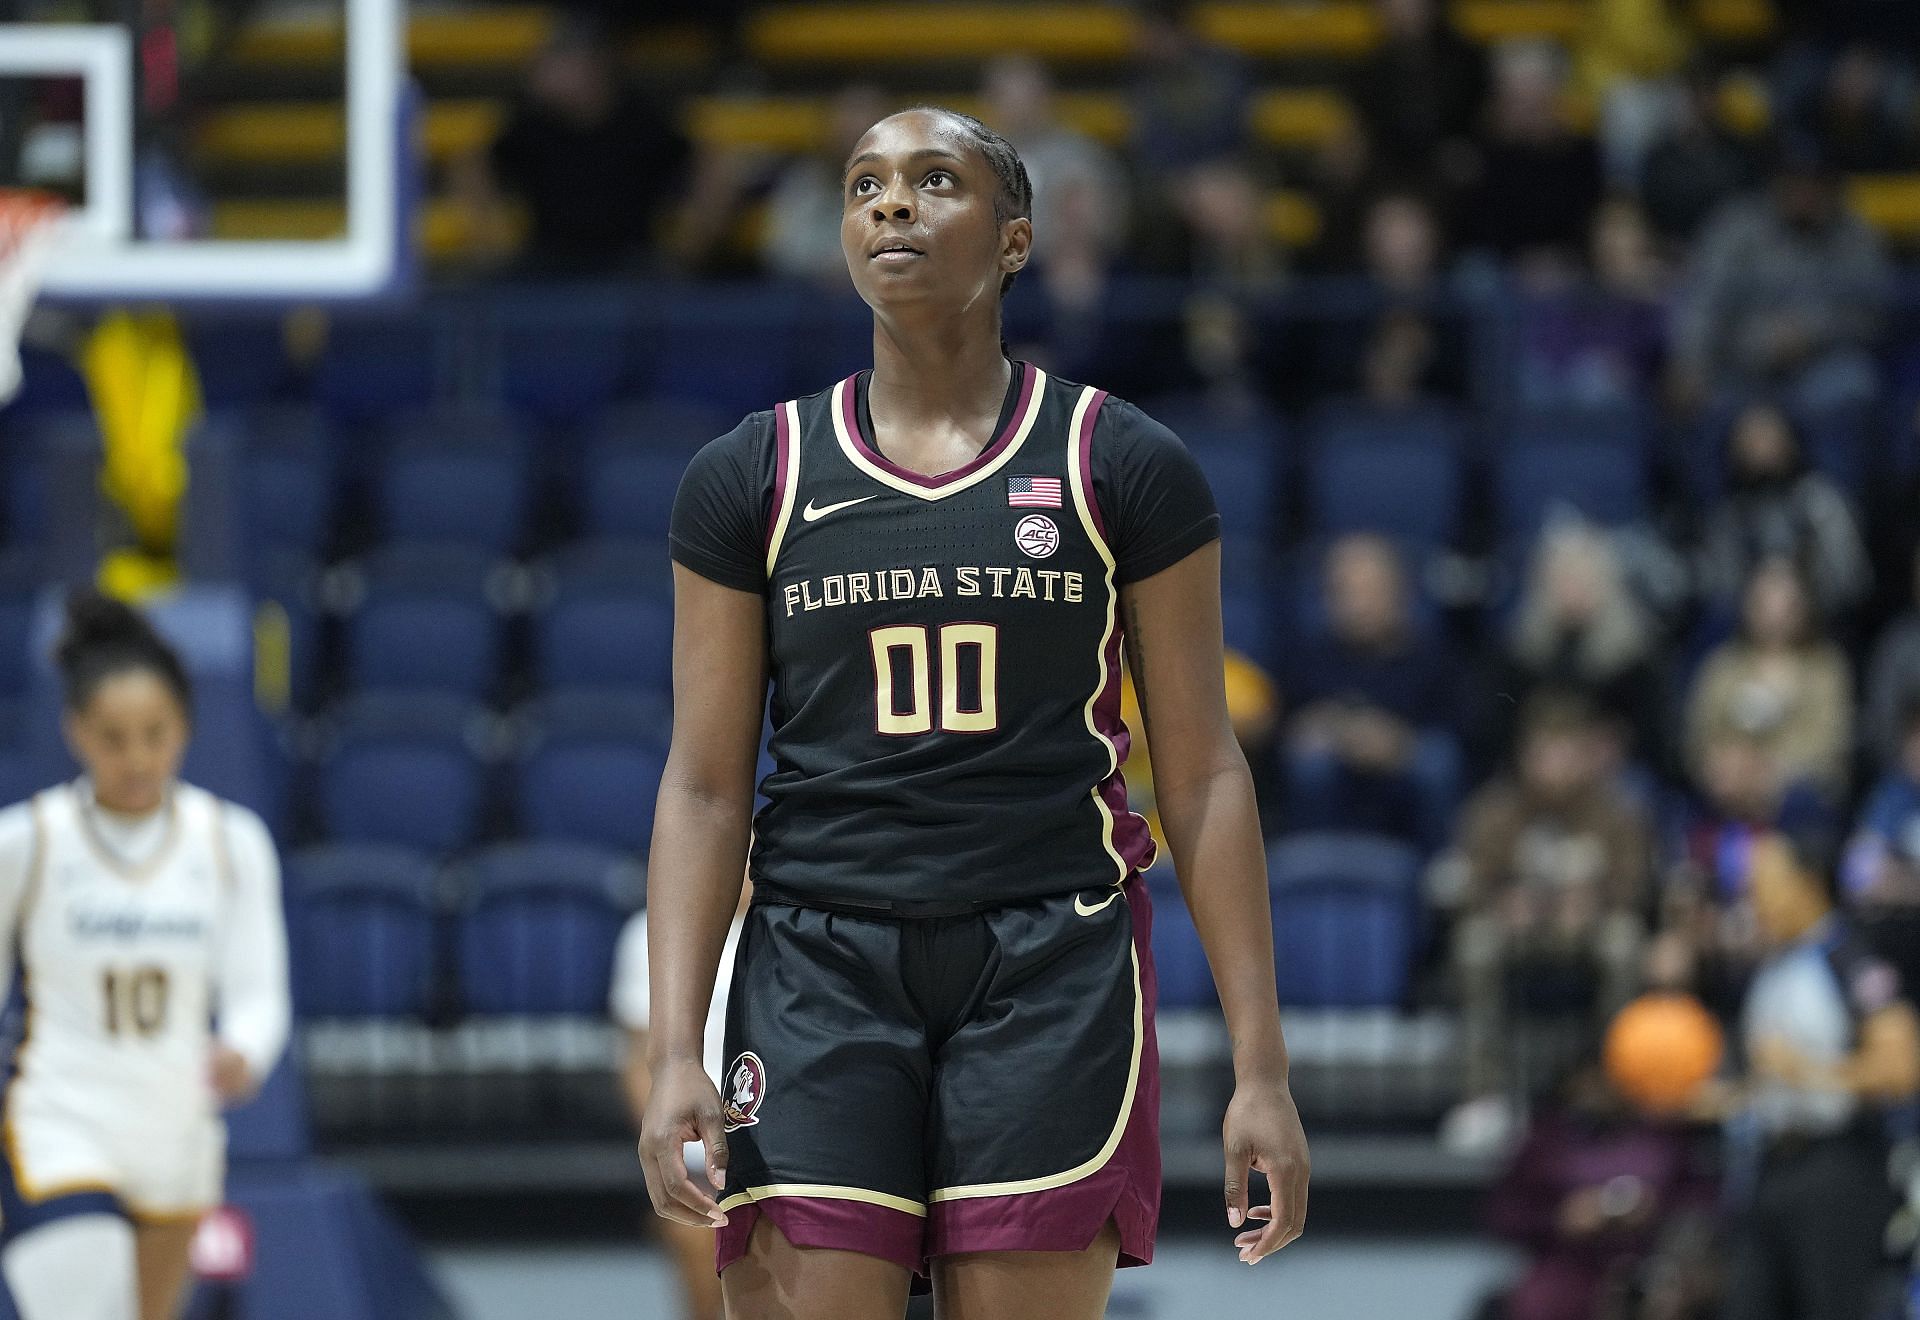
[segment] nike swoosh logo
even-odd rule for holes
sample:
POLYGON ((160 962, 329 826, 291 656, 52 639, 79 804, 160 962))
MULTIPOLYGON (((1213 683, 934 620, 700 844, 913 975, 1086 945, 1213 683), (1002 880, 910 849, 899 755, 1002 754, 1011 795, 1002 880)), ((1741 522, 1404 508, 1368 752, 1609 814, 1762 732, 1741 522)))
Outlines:
POLYGON ((1121 895, 1121 891, 1116 889, 1108 897, 1098 904, 1090 906, 1086 904, 1080 895, 1076 893, 1074 897, 1074 908, 1077 914, 1084 916, 1092 916, 1104 910, 1116 901, 1121 895))
POLYGON ((817 508, 810 499, 802 512, 803 520, 810 523, 837 511, 878 497, 874 495, 867 495, 817 508))

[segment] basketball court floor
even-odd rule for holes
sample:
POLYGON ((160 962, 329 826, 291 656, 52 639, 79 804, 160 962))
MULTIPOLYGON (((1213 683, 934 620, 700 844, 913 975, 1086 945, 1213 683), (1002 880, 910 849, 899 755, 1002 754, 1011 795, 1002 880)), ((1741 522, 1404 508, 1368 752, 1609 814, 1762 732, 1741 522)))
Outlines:
MULTIPOLYGON (((1185 1320, 1207 1316, 1271 1317, 1275 1320, 1342 1320, 1347 1317, 1392 1317, 1396 1320, 1469 1320, 1484 1294, 1513 1273, 1515 1257, 1472 1238, 1391 1239, 1341 1236, 1305 1237, 1256 1269, 1237 1264, 1224 1229, 1217 1243, 1187 1236, 1161 1241, 1153 1266, 1119 1274, 1108 1320, 1185 1320)), ((675 1314, 671 1274, 664 1258, 650 1249, 595 1246, 463 1247, 434 1250, 432 1262, 462 1320, 522 1320, 534 1315, 565 1315, 580 1320, 665 1320, 675 1314)))

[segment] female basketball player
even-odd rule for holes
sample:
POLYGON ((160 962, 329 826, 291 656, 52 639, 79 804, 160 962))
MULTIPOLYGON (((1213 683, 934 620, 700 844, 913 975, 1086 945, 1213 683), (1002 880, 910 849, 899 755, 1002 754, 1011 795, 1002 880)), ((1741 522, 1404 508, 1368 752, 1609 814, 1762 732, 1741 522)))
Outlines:
POLYGON ((165 1320, 176 1314, 187 1276, 189 1242, 199 1215, 221 1199, 225 1153, 220 1107, 249 1098, 274 1065, 289 1033, 289 1002, 277 859, 265 826, 253 813, 175 779, 190 733, 191 693, 182 663, 139 614, 122 604, 87 592, 73 597, 57 657, 65 688, 65 735, 86 774, 0 813, 0 949, 19 952, 27 1020, 5 1101, 0 1207, 5 1279, 25 1320, 165 1320))
POLYGON ((1126 801, 1120 770, 1129 736, 1118 716, 1121 636, 1142 696, 1166 838, 1212 964, 1232 1038, 1237 1084, 1224 1124, 1227 1218, 1243 1260, 1258 1261, 1300 1233, 1306 1209, 1307 1158, 1278 1021, 1266 884, 1250 774, 1233 738, 1223 693, 1217 513, 1197 467, 1172 435, 1128 404, 1003 356, 1000 299, 1031 250, 1030 185, 1012 146, 970 117, 923 107, 874 125, 847 162, 842 242, 856 288, 874 312, 874 366, 828 391, 750 417, 691 464, 674 509, 676 721, 651 852, 652 1093, 641 1140, 649 1192, 662 1215, 715 1226, 729 1315, 898 1320, 914 1274, 929 1275, 943 1315, 960 1320, 1093 1320, 1103 1314, 1115 1266, 1150 1258, 1160 1187, 1147 890, 1153 838, 1126 801), (751 849, 754 896, 738 950, 720 1089, 701 1066, 702 1024, 747 851, 761 703, 771 676, 774 760, 751 849), (714 1196, 687 1176, 680 1152, 686 1140, 704 1139, 714 1196), (1271 1204, 1247 1209, 1249 1167, 1268 1175, 1271 1204))

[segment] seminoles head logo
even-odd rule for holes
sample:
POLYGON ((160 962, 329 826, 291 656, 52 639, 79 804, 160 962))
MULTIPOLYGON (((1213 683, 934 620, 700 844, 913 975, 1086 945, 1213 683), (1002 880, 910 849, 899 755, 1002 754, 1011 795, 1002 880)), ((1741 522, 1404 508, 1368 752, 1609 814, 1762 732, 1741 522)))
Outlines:
POLYGON ((1046 515, 1031 514, 1022 518, 1015 527, 1014 538, 1017 547, 1030 557, 1043 558, 1051 555, 1058 549, 1060 537, 1056 524, 1046 515))
POLYGON ((729 1068, 724 1081, 723 1113, 725 1130, 730 1132, 739 1128, 758 1124, 757 1112, 763 1102, 765 1091, 765 1068, 758 1056, 751 1051, 740 1054, 729 1068))

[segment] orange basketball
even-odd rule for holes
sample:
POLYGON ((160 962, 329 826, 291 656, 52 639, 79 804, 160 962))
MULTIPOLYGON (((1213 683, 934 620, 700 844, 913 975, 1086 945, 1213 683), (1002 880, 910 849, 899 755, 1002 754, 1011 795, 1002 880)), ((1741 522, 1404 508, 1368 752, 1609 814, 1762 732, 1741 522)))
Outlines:
POLYGON ((1689 994, 1653 993, 1642 996, 1622 1009, 1607 1030, 1603 1060, 1609 1077, 1621 1093, 1644 1108, 1658 1112, 1672 1112, 1685 1108, 1717 1069, 1723 1056, 1724 1040, 1720 1026, 1699 1001, 1689 994))

